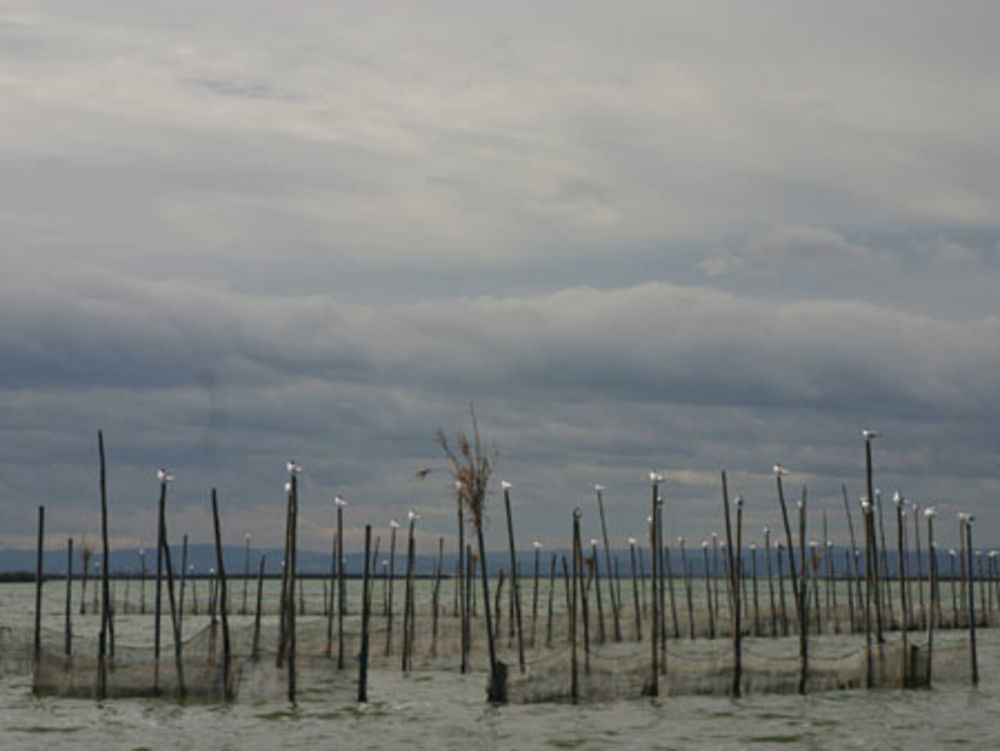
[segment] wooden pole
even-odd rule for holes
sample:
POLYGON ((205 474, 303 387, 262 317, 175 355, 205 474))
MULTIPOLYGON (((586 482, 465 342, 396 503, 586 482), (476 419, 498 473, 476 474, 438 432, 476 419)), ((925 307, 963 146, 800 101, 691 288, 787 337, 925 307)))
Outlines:
POLYGON ((412 626, 411 610, 413 599, 413 583, 415 548, 414 538, 416 514, 410 511, 407 547, 406 579, 404 597, 404 619, 403 628, 402 663, 401 668, 404 673, 410 669, 411 658, 410 654, 411 642, 410 637, 412 626))
POLYGON ((961 526, 964 526, 964 538, 968 571, 967 586, 968 591, 967 596, 970 643, 971 677, 973 687, 978 685, 979 680, 977 646, 976 637, 975 606, 974 602, 975 598, 972 576, 972 565, 973 551, 971 530, 973 518, 972 514, 964 514, 961 526))
POLYGON ((553 552, 550 556, 549 586, 547 596, 547 607, 546 646, 551 647, 553 635, 553 622, 554 600, 557 555, 553 552))
POLYGON ((510 483, 502 482, 510 553, 510 559, 511 597, 513 602, 518 652, 519 668, 522 674, 525 670, 525 662, 523 630, 519 584, 518 582, 516 554, 510 498, 510 483))
MULTIPOLYGON (((860 576, 858 566, 858 551, 852 517, 848 500, 846 485, 842 485, 842 496, 844 508, 848 526, 851 548, 850 567, 846 573, 849 576, 853 576, 857 594, 858 611, 862 611, 861 602, 861 587, 860 576)), ((852 600, 850 604, 851 622, 851 632, 855 633, 857 629, 854 614, 854 601, 852 600)))
POLYGON ((635 638, 637 642, 642 640, 642 614, 640 604, 639 585, 637 580, 636 561, 636 538, 629 536, 628 541, 630 548, 630 566, 633 594, 633 601, 635 628, 635 638))
POLYGON ((799 608, 801 621, 800 640, 800 647, 801 669, 799 685, 799 693, 804 695, 807 689, 809 665, 808 658, 808 605, 807 601, 808 585, 808 577, 805 554, 806 544, 806 506, 807 498, 805 485, 803 486, 799 509, 800 557, 800 565, 799 569, 801 578, 799 586, 799 593, 801 600, 799 608))
POLYGON ((776 541, 774 544, 776 552, 776 560, 778 572, 779 584, 779 595, 782 629, 782 635, 786 637, 789 635, 789 623, 785 591, 784 574, 784 558, 782 554, 783 548, 781 541, 776 541))
POLYGON ((432 630, 431 653, 433 656, 437 656, 437 642, 439 626, 440 592, 441 579, 443 566, 443 559, 444 537, 439 536, 438 556, 435 568, 434 581, 432 593, 432 630))
POLYGON ((72 591, 73 569, 73 537, 67 539, 67 564, 66 587, 65 617, 64 622, 64 652, 66 657, 72 656, 72 591))
POLYGON ((770 612, 771 630, 772 639, 777 636, 777 617, 775 605, 775 596, 773 578, 772 572, 770 532, 769 527, 764 526, 764 546, 766 562, 766 572, 768 585, 770 612))
POLYGON ((337 606, 338 647, 337 656, 337 668, 341 671, 344 667, 344 613, 346 608, 345 585, 345 574, 344 570, 346 557, 344 552, 343 531, 343 502, 336 503, 337 519, 337 606))
POLYGON ((620 596, 616 594, 614 583, 617 577, 612 578, 612 563, 603 502, 603 495, 604 487, 600 485, 595 485, 604 546, 606 565, 606 573, 608 577, 613 621, 613 637, 615 641, 621 641, 622 637, 620 622, 620 596))
POLYGON ((709 638, 714 640, 716 636, 715 625, 711 597, 711 580, 709 574, 709 555, 708 550, 709 544, 707 540, 702 542, 703 560, 704 573, 708 619, 709 631, 709 638))
POLYGON ((538 609, 539 587, 539 576, 540 554, 541 543, 537 540, 533 542, 534 555, 533 558, 533 581, 532 604, 532 618, 529 644, 533 649, 536 645, 536 632, 538 609))
POLYGON ((251 659, 257 660, 259 653, 261 616, 262 606, 264 575, 266 557, 266 553, 262 553, 260 557, 258 567, 256 600, 251 655, 251 659))
POLYGON ((650 676, 645 693, 651 696, 657 696, 659 692, 658 641, 660 634, 660 616, 658 591, 659 581, 658 567, 659 563, 658 517, 659 511, 659 494, 658 489, 659 475, 651 472, 652 488, 651 515, 649 519, 650 529, 651 577, 651 593, 652 613, 650 629, 651 634, 650 645, 651 653, 650 676))
POLYGON ((903 687, 908 687, 912 681, 912 677, 909 672, 910 657, 909 652, 909 616, 906 583, 906 570, 905 561, 903 501, 902 495, 898 491, 894 494, 893 501, 896 510, 897 532, 897 578, 899 590, 901 609, 901 628, 902 660, 901 671, 903 687))
POLYGON ((182 654, 182 644, 179 617, 175 594, 172 565, 168 543, 165 512, 166 484, 172 478, 162 469, 160 473, 161 491, 160 517, 158 525, 160 532, 158 560, 161 556, 165 567, 168 596, 168 602, 172 629, 178 698, 183 700, 186 693, 184 678, 182 654))
POLYGON ((41 619, 43 576, 43 552, 45 517, 45 506, 38 506, 37 546, 36 552, 35 593, 34 628, 33 652, 35 673, 37 679, 38 665, 41 655, 41 619))
POLYGON ((215 546, 217 577, 217 585, 220 596, 220 610, 222 626, 223 648, 223 691, 225 700, 230 701, 233 697, 231 658, 231 647, 228 617, 227 581, 223 558, 216 488, 212 488, 211 495, 215 546))
POLYGON ((362 607, 361 630, 361 643, 359 653, 359 674, 357 700, 359 704, 367 702, 367 676, 369 649, 369 632, 370 606, 369 590, 370 586, 370 568, 371 524, 365 524, 362 607))
POLYGON ((571 646, 571 680, 570 695, 573 703, 577 703, 579 696, 579 689, 577 639, 577 613, 579 570, 579 510, 574 510, 573 514, 572 551, 572 584, 571 605, 569 612, 569 631, 571 646))
POLYGON ((926 685, 929 689, 932 684, 932 671, 935 619, 939 611, 936 607, 939 594, 936 587, 937 573, 937 559, 934 538, 933 522, 936 512, 931 506, 923 510, 927 521, 930 589, 929 595, 930 601, 927 623, 927 648, 926 685))
MULTIPOLYGON (((391 529, 390 544, 388 590, 386 632, 386 637, 384 653, 388 657, 391 653, 392 643, 393 621, 394 615, 393 610, 394 588, 394 568, 396 544, 396 537, 399 524, 395 519, 390 519, 390 525, 391 529)), ((462 672, 465 672, 465 659, 463 655, 463 665, 462 672)), ((462 645, 467 648, 467 644, 462 645)))
POLYGON ((737 511, 737 533, 736 548, 734 552, 734 544, 726 471, 721 471, 721 477, 725 530, 727 541, 728 568, 730 573, 730 605, 734 655, 734 664, 732 686, 732 695, 738 698, 741 694, 742 671, 741 648, 741 640, 740 575, 737 561, 734 554, 738 557, 741 544, 742 511, 743 501, 739 495, 735 500, 737 511))
MULTIPOLYGON (((606 640, 606 634, 604 613, 601 592, 600 568, 597 547, 598 540, 591 540, 593 567, 593 576, 595 587, 596 600, 598 615, 598 643, 603 644, 606 640)), ((613 589, 613 584, 608 587, 613 589)))

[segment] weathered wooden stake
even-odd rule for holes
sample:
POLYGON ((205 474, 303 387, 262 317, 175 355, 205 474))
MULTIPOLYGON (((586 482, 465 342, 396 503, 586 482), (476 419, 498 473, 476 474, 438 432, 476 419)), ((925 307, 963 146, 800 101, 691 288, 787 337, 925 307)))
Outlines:
POLYGON ((217 586, 220 597, 220 611, 222 627, 223 653, 223 691, 225 700, 230 701, 233 697, 230 632, 228 618, 227 581, 223 558, 217 496, 217 491, 213 487, 211 494, 216 559, 217 579, 217 586))
POLYGON ((502 482, 501 484, 503 491, 507 525, 510 554, 511 597, 513 605, 515 622, 519 664, 519 669, 523 673, 525 669, 525 659, 520 594, 518 579, 515 543, 510 498, 510 483, 502 482))
POLYGON ((371 605, 369 594, 370 585, 370 573, 371 561, 369 556, 371 543, 371 524, 365 524, 362 606, 361 631, 361 642, 359 652, 359 674, 357 700, 359 704, 367 702, 367 675, 369 652, 369 624, 371 605))
POLYGON ((595 485, 604 546, 606 565, 606 571, 609 582, 613 623, 613 637, 615 641, 621 641, 622 637, 620 622, 620 614, 621 604, 620 594, 616 594, 614 583, 617 577, 612 578, 612 563, 603 502, 603 495, 604 487, 600 485, 595 485))

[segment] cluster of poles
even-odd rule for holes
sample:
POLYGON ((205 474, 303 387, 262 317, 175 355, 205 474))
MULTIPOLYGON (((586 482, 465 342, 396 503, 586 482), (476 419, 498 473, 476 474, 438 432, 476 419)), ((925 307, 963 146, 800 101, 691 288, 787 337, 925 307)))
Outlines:
MULTIPOLYGON (((845 614, 850 634, 865 634, 866 684, 874 687, 887 630, 900 631, 903 686, 930 686, 935 628, 969 628, 972 682, 978 682, 975 589, 978 581, 981 618, 988 625, 995 601, 1000 608, 1000 568, 993 553, 987 554, 988 572, 983 571, 983 555, 972 547, 972 515, 959 513, 960 551, 948 550, 949 569, 943 573, 935 536, 935 509, 926 507, 921 514, 898 493, 893 498, 896 520, 896 566, 891 574, 881 496, 873 487, 871 443, 878 433, 864 430, 867 495, 860 499, 860 542, 855 535, 854 518, 845 487, 843 499, 850 540, 840 567, 834 559, 837 549, 828 538, 823 512, 823 544, 808 540, 807 492, 804 486, 791 517, 783 480, 787 473, 779 464, 774 469, 783 536, 764 527, 764 567, 760 567, 757 543, 744 544, 744 501, 739 495, 730 501, 726 472, 721 472, 723 542, 715 535, 701 544, 708 639, 721 638, 727 630, 733 647, 731 694, 741 695, 744 637, 798 635, 800 669, 797 689, 804 694, 809 687, 810 634, 841 633, 845 614), (907 640, 914 631, 926 632, 926 658, 907 640), (951 613, 943 607, 941 579, 951 582, 951 613), (846 609, 838 603, 837 581, 847 583, 846 609), (915 555, 911 555, 908 516, 912 516, 915 555), (921 515, 926 526, 926 557, 921 546, 921 515), (765 581, 769 612, 761 606, 765 581)), ((643 693, 657 696, 666 667, 668 639, 697 638, 695 611, 695 562, 681 537, 675 551, 664 540, 663 475, 652 471, 648 550, 635 538, 627 539, 632 604, 623 597, 618 557, 612 553, 605 516, 603 486, 594 486, 602 538, 582 543, 580 508, 572 513, 572 549, 566 554, 550 553, 544 641, 540 638, 541 542, 534 541, 530 620, 523 617, 510 483, 501 482, 509 553, 509 576, 499 569, 492 599, 481 520, 473 518, 479 554, 465 540, 465 506, 457 506, 458 545, 453 582, 452 616, 460 619, 459 671, 468 672, 473 620, 476 616, 475 568, 478 561, 490 671, 489 699, 502 702, 506 696, 507 667, 498 657, 505 583, 509 644, 516 643, 518 670, 526 672, 526 648, 552 647, 555 594, 559 577, 564 583, 570 652, 570 697, 579 698, 581 651, 584 671, 589 671, 591 642, 648 640, 649 670, 643 693), (601 581, 600 548, 604 549, 605 584, 601 581), (681 628, 686 603, 687 628, 681 628)), ((306 613, 301 578, 297 573, 300 465, 287 462, 285 535, 281 571, 276 668, 287 671, 288 698, 295 702, 297 687, 297 616, 306 613)), ((153 692, 158 692, 162 641, 161 620, 164 598, 168 607, 178 696, 185 696, 183 623, 187 541, 185 534, 178 588, 168 540, 165 510, 170 473, 160 469, 156 557, 153 692)), ((346 581, 343 533, 344 500, 337 497, 328 596, 325 579, 326 656, 345 668, 346 581)), ((230 601, 221 540, 217 491, 211 491, 216 562, 209 597, 212 629, 221 629, 223 686, 226 699, 233 697, 232 651, 229 622, 230 601)), ((374 593, 380 541, 372 545, 372 525, 364 529, 357 699, 366 702, 374 593)), ((400 659, 402 671, 412 670, 416 635, 415 530, 418 514, 409 512, 400 659)), ((97 698, 107 696, 108 667, 115 655, 114 618, 108 564, 100 570, 100 620, 97 667, 97 698)), ((382 615, 385 626, 384 655, 392 653, 398 522, 390 523, 389 556, 382 563, 382 615)), ((444 537, 439 540, 431 590, 431 653, 437 650, 444 566, 444 537)), ((41 653, 41 602, 44 507, 40 507, 34 645, 36 661, 41 653)), ((102 550, 104 562, 110 561, 107 534, 107 489, 103 434, 99 433, 102 550)), ((265 555, 260 555, 251 658, 259 658, 265 555)), ((73 546, 69 540, 64 654, 72 655, 71 594, 73 546)), ((249 534, 246 538, 242 614, 248 614, 249 534)), ((145 557, 143 564, 142 612, 145 608, 145 557)))

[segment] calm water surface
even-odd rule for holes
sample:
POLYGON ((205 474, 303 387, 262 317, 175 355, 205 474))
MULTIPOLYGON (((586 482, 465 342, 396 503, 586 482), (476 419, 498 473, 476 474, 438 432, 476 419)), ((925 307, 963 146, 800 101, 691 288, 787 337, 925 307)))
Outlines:
MULTIPOLYGON (((7 674, 0 679, 0 749, 261 749, 331 747, 365 749, 574 748, 578 749, 791 748, 841 749, 845 748, 886 749, 1000 748, 1000 636, 995 629, 981 633, 981 685, 977 688, 946 684, 927 691, 848 691, 811 695, 757 695, 736 700, 718 697, 686 697, 634 700, 603 704, 546 704, 492 707, 485 704, 485 676, 443 672, 416 672, 406 677, 393 670, 374 670, 370 676, 370 704, 360 706, 351 701, 353 672, 345 672, 345 686, 329 694, 305 696, 294 709, 286 701, 239 701, 231 705, 177 704, 171 700, 123 699, 99 704, 89 700, 33 697, 28 675, 7 674)), ((31 586, 0 586, 0 628, 19 629, 31 623, 31 586)), ((46 619, 58 628, 59 598, 55 585, 46 596, 46 619)), ((80 639, 89 626, 81 618, 80 639)))

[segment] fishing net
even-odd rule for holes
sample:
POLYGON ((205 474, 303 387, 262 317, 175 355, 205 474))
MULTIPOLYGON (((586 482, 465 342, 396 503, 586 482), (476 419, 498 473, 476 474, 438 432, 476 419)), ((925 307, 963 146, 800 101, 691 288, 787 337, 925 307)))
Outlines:
MULTIPOLYGON (((523 672, 506 592, 493 614, 496 655, 507 666, 507 700, 514 702, 576 700, 607 701, 639 697, 647 693, 653 678, 648 612, 621 603, 617 630, 609 610, 597 611, 577 612, 575 649, 567 600, 561 586, 551 599, 543 588, 537 612, 525 599, 523 672)), ((807 692, 926 684, 929 660, 933 683, 970 681, 969 635, 960 616, 952 617, 959 629, 935 631, 933 653, 928 649, 926 630, 910 630, 905 650, 901 632, 887 630, 885 644, 873 643, 869 657, 863 621, 843 607, 818 610, 811 627, 805 685, 807 692)), ((226 694, 222 619, 207 615, 185 616, 179 671, 168 616, 163 614, 160 659, 154 654, 151 613, 141 614, 135 604, 117 603, 115 651, 106 661, 107 696, 181 695, 191 699, 222 700, 226 694)), ((731 617, 724 594, 717 609, 710 594, 688 606, 686 592, 675 593, 676 617, 665 595, 663 632, 668 638, 657 650, 659 696, 732 694, 735 664, 731 617)), ((341 698, 350 702, 356 695, 361 644, 360 587, 349 587, 344 618, 328 613, 333 601, 313 582, 298 602, 295 632, 295 692, 297 700, 341 698)), ((440 596, 435 619, 428 585, 416 587, 410 623, 399 598, 390 619, 386 602, 375 592, 369 628, 368 664, 371 670, 398 671, 410 671, 458 671, 462 663, 462 628, 455 609, 440 596)), ((33 672, 36 693, 90 698, 96 694, 98 670, 97 615, 74 619, 74 638, 68 655, 63 632, 44 627, 40 655, 35 659, 31 629, 0 629, 0 665, 5 672, 33 672)), ((237 595, 235 613, 229 616, 232 696, 243 701, 270 700, 288 695, 288 659, 279 659, 280 619, 263 606, 259 624, 252 614, 244 615, 237 595)), ((798 692, 803 673, 795 618, 787 613, 787 636, 780 612, 756 612, 748 607, 742 627, 740 693, 798 692)), ((484 674, 490 669, 482 601, 468 628, 467 670, 484 674)), ((49 620, 62 621, 58 608, 49 620)), ((886 618, 889 627, 900 618, 886 618)))

